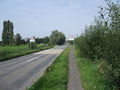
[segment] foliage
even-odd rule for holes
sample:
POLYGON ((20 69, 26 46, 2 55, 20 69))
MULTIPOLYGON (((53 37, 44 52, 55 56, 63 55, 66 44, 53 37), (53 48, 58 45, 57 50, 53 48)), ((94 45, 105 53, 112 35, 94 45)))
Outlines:
POLYGON ((80 54, 86 57, 93 59, 99 59, 102 55, 102 53, 104 49, 103 45, 104 47, 104 42, 103 44, 104 40, 104 36, 105 32, 104 31, 105 27, 101 21, 97 20, 95 20, 95 25, 92 25, 88 27, 86 27, 85 32, 85 34, 80 36, 80 37, 75 39, 75 44, 76 42, 77 48, 78 46, 80 50, 80 54))
POLYGON ((48 44, 49 42, 49 37, 48 36, 43 38, 43 42, 44 44, 48 44))
POLYGON ((14 27, 12 22, 8 20, 9 21, 5 21, 3 22, 3 26, 2 39, 2 43, 6 45, 12 45, 14 40, 13 36, 14 37, 13 29, 14 27))
POLYGON ((2 45, 2 41, 0 41, 0 47, 2 45))
POLYGON ((75 42, 72 40, 66 41, 70 44, 73 44, 75 42))
POLYGON ((67 89, 68 75, 68 62, 69 48, 67 48, 59 55, 61 56, 58 56, 50 67, 48 67, 45 73, 37 82, 32 85, 29 90, 65 90, 67 89))
POLYGON ((21 38, 22 40, 22 38, 20 34, 18 32, 15 37, 15 44, 19 46, 22 42, 21 38))
POLYGON ((108 84, 107 86, 104 82, 104 78, 102 78, 102 76, 99 72, 99 66, 101 65, 102 61, 102 60, 99 62, 95 61, 97 62, 91 62, 91 60, 86 58, 81 57, 79 56, 79 52, 76 48, 75 50, 75 54, 77 66, 80 73, 80 76, 83 88, 85 89, 83 90, 110 90, 108 86, 108 84), (108 89, 105 89, 106 88, 108 89))
MULTIPOLYGON (((87 57, 91 59, 92 60, 96 60, 100 61, 100 57, 101 58, 107 63, 102 65, 104 66, 100 66, 104 68, 102 72, 104 78, 111 89, 108 90, 115 90, 120 89, 120 54, 119 56, 120 52, 120 6, 119 8, 120 4, 118 3, 114 3, 108 0, 106 8, 101 8, 100 12, 101 18, 100 18, 96 20, 95 21, 94 25, 91 25, 85 29, 85 33, 78 38, 75 39, 75 44, 78 49, 79 49, 80 53, 83 57, 87 57)), ((107 90, 106 88, 105 90, 107 90)))
POLYGON ((59 30, 55 30, 54 32, 53 30, 50 36, 50 43, 53 44, 60 45, 64 44, 66 38, 64 34, 63 33, 58 31, 59 30))
POLYGON ((25 44, 28 43, 24 40, 26 39, 21 39, 21 44, 25 44))
POLYGON ((46 37, 40 38, 36 38, 36 43, 38 44, 42 43, 47 44, 49 43, 49 37, 47 35, 46 37))
POLYGON ((35 49, 36 47, 36 43, 34 42, 30 42, 28 45, 29 48, 31 49, 35 49))
POLYGON ((30 42, 30 38, 26 38, 24 39, 26 43, 29 43, 30 42))

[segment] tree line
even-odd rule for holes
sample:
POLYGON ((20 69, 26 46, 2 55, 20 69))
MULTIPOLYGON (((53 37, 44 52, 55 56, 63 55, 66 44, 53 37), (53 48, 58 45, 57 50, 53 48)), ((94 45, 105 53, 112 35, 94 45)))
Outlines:
POLYGON ((16 45, 25 44, 29 42, 29 39, 28 38, 24 39, 22 37, 20 34, 21 33, 16 33, 18 34, 14 35, 14 30, 13 32, 14 27, 13 22, 12 22, 9 20, 5 21, 3 23, 2 39, 2 42, 0 43, 2 46, 9 45, 16 45))
MULTIPOLYGON (((18 34, 14 35, 14 30, 13 32, 14 27, 13 22, 12 22, 9 20, 5 21, 4 20, 3 25, 2 38, 2 42, 0 42, 0 45, 4 46, 7 45, 15 45, 26 44, 30 42, 30 38, 27 38, 23 39, 21 35, 19 34, 21 33, 16 33, 18 34)), ((47 36, 42 38, 38 38, 40 37, 35 38, 35 42, 38 44, 42 43, 47 44, 53 44, 60 45, 64 44, 66 38, 64 34, 63 33, 58 31, 59 30, 56 30, 52 31, 52 32, 50 36, 47 36)))
POLYGON ((85 30, 85 31, 82 35, 75 39, 75 45, 76 47, 79 51, 80 56, 89 58, 92 61, 90 62, 94 62, 96 61, 100 63, 99 72, 102 76, 102 77, 105 81, 105 85, 106 84, 109 86, 104 88, 106 89, 104 90, 120 90, 120 6, 119 2, 112 2, 111 0, 107 0, 106 2, 106 6, 104 7, 100 7, 99 16, 94 20, 94 24, 91 25, 86 27, 85 30))

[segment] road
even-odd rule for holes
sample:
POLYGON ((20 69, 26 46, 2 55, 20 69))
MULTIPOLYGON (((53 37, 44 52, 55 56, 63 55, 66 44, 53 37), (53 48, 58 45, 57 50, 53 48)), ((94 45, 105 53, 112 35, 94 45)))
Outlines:
POLYGON ((57 46, 51 49, 46 50, 31 54, 23 56, 17 58, 2 62, 0 62, 0 90, 26 90, 26 88, 30 87, 36 80, 42 76, 47 67, 51 64, 56 57, 64 50, 66 46, 64 45, 62 46, 57 46))

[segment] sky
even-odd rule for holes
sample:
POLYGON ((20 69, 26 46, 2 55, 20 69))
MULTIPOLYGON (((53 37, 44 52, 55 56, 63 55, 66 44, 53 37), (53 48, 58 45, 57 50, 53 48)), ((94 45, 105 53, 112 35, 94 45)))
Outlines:
POLYGON ((49 36, 53 30, 58 30, 62 32, 68 37, 72 36, 70 35, 76 36, 74 35, 79 35, 83 32, 86 25, 90 25, 94 20, 94 17, 100 15, 98 14, 99 8, 97 7, 102 6, 104 6, 105 2, 104 0, 0 0, 0 38, 2 33, 3 27, 3 21, 5 20, 9 20, 13 22, 14 26, 14 34, 19 33, 20 33, 23 38, 28 37, 34 36, 39 37, 49 36))

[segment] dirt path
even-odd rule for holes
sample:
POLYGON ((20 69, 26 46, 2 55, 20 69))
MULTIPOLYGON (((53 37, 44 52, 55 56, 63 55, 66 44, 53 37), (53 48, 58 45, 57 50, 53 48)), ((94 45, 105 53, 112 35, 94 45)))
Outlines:
POLYGON ((68 90, 83 90, 79 76, 79 70, 78 72, 77 67, 75 62, 75 58, 73 52, 74 54, 74 50, 72 47, 69 54, 69 75, 68 79, 69 77, 68 84, 68 90))

